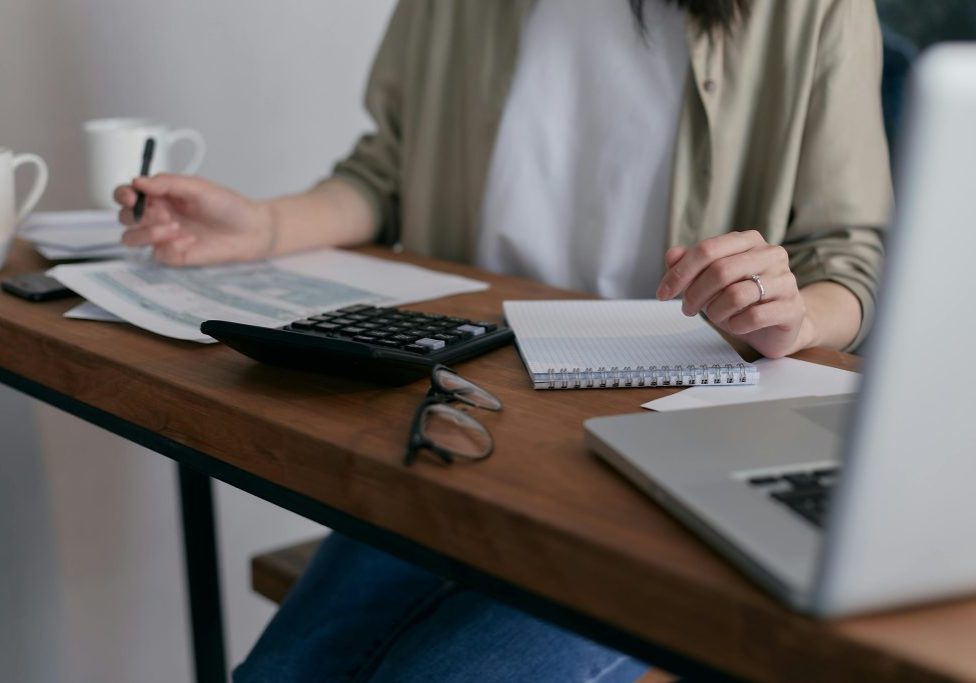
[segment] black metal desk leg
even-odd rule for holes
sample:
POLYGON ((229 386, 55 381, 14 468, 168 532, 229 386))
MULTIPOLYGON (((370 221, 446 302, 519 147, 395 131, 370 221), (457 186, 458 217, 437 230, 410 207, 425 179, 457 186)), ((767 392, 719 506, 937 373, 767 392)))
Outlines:
POLYGON ((187 585, 191 620, 195 675, 197 683, 226 683, 227 673, 224 650, 224 643, 212 484, 210 477, 183 464, 179 464, 179 482, 187 585))

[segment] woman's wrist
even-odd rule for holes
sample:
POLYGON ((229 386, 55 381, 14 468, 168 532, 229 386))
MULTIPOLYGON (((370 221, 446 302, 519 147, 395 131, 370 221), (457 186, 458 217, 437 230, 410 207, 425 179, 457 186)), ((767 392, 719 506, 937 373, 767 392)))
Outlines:
POLYGON ((804 316, 801 321, 800 330, 797 337, 796 347, 792 352, 823 345, 823 337, 815 317, 808 308, 804 316))
POLYGON ((311 249, 352 246, 368 242, 374 233, 372 211, 368 203, 355 188, 344 182, 331 180, 324 182, 305 192, 256 202, 259 217, 261 254, 256 258, 263 258, 311 249))
POLYGON ((833 281, 820 281, 809 285, 800 290, 807 310, 804 321, 806 328, 804 339, 805 345, 799 348, 808 348, 812 346, 823 346, 835 349, 842 349, 849 345, 856 336, 861 326, 862 314, 860 302, 849 289, 833 281))
POLYGON ((275 206, 274 200, 264 200, 257 202, 259 212, 261 216, 259 223, 262 227, 260 231, 262 234, 261 246, 258 259, 271 258, 277 255, 277 249, 279 240, 280 222, 280 218, 275 206))

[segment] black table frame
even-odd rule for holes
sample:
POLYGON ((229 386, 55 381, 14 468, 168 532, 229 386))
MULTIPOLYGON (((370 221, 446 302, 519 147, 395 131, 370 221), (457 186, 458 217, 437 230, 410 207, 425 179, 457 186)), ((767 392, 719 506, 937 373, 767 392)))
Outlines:
POLYGON ((328 505, 250 473, 6 369, 0 367, 0 382, 21 392, 176 461, 178 468, 186 579, 191 619, 195 677, 198 683, 225 683, 227 678, 213 500, 211 479, 216 479, 290 511, 387 552, 531 614, 659 666, 683 678, 696 681, 734 681, 739 679, 688 657, 642 639, 574 609, 515 586, 482 571, 328 505))

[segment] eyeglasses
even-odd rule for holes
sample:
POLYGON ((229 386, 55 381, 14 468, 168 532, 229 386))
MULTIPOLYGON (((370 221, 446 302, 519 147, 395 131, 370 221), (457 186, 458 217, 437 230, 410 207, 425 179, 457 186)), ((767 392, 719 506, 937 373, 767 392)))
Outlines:
POLYGON ((497 398, 477 385, 463 378, 446 366, 438 365, 433 368, 430 387, 425 398, 418 407, 413 417, 404 460, 405 465, 413 464, 420 450, 428 450, 447 464, 460 460, 475 461, 487 458, 493 452, 493 439, 485 427, 469 414, 449 404, 456 402, 493 411, 500 411, 503 405, 497 398))

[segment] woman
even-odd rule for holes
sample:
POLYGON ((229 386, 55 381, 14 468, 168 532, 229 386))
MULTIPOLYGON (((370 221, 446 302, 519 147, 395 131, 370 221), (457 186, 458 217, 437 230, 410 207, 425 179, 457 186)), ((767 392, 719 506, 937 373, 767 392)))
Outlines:
MULTIPOLYGON (((815 345, 849 349, 858 346, 870 325, 882 256, 880 229, 887 217, 891 194, 880 104, 880 39, 873 3, 862 0, 600 0, 401 0, 371 71, 366 101, 376 124, 328 179, 301 194, 256 203, 202 179, 164 176, 133 181, 150 199, 141 224, 132 225, 133 187, 118 188, 127 245, 151 245, 158 260, 175 266, 254 259, 317 247, 354 245, 376 240, 611 297, 682 299, 686 315, 703 313, 717 326, 744 340, 767 357, 778 357, 815 345)), ((239 680, 634 680, 644 667, 639 662, 547 625, 334 534, 237 674, 239 680)))

